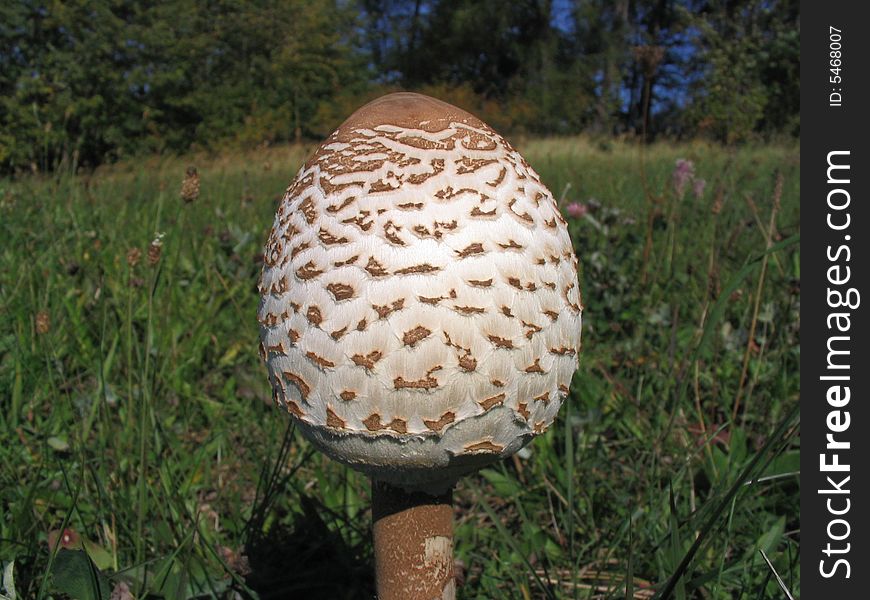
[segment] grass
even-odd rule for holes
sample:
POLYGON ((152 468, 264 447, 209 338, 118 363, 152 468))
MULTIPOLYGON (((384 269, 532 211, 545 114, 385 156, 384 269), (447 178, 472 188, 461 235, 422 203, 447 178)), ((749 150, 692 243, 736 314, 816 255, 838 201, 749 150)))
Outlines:
MULTIPOLYGON (((99 170, 95 174, 0 181, 0 522, 0 560, 11 565, 17 593, 26 598, 126 587, 139 597, 242 597, 373 598, 368 482, 316 453, 270 403, 267 379, 256 354, 259 257, 279 198, 310 148, 283 147, 242 154, 142 160, 99 170), (179 185, 189 163, 199 167, 202 193, 192 205, 179 201, 179 185), (48 537, 60 531, 61 547, 50 552, 48 537), (159 259, 150 245, 160 234, 159 259)), ((575 201, 587 207, 586 215, 568 219, 582 270, 584 349, 570 395, 555 425, 518 456, 461 480, 457 492, 456 546, 460 598, 770 598, 783 596, 763 553, 794 596, 800 595, 797 409, 799 390, 799 149, 796 145, 725 148, 703 144, 653 145, 641 156, 636 146, 576 139, 522 140, 517 144, 566 208, 575 201), (678 198, 671 180, 677 158, 690 159, 707 189, 678 198)))

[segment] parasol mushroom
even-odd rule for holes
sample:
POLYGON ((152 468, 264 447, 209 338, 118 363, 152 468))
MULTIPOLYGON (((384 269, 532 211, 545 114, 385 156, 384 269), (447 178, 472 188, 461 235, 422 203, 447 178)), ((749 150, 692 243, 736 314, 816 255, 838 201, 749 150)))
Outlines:
POLYGON ((260 287, 261 353, 267 365, 275 402, 291 414, 304 436, 327 455, 371 476, 377 589, 382 600, 454 597, 451 489, 458 477, 514 453, 552 424, 578 363, 581 315, 576 260, 566 226, 552 195, 524 159, 502 137, 470 113, 435 99, 413 93, 394 93, 365 105, 344 122, 302 167, 281 201, 266 247, 260 287))

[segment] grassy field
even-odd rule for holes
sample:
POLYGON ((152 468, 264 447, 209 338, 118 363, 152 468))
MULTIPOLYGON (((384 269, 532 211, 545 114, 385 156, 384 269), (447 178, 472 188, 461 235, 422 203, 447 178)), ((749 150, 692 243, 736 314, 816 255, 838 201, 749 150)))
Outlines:
MULTIPOLYGON (((256 285, 261 254, 279 197, 311 148, 283 147, 244 154, 135 161, 79 176, 0 181, 0 559, 22 598, 130 591, 137 597, 197 597, 372 598, 369 482, 314 452, 271 403, 265 368, 257 358, 256 285), (180 181, 191 163, 199 169, 202 194, 190 205, 179 200, 180 181), (60 539, 61 550, 51 553, 49 539, 60 539)), ((581 266, 584 348, 568 401, 552 429, 513 459, 461 480, 457 489, 456 546, 460 598, 782 598, 782 593, 762 550, 793 595, 800 594, 797 402, 799 393, 799 149, 797 145, 724 148, 702 144, 638 146, 567 139, 522 141, 517 145, 564 206, 581 266), (695 184, 683 163, 684 195, 674 189, 677 159, 693 161, 695 184)))

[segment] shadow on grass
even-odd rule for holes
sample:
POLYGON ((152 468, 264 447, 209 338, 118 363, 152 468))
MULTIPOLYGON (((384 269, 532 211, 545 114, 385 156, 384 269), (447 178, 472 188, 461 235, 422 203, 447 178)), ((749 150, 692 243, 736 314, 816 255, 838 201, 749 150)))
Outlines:
POLYGON ((341 599, 345 600, 370 599, 375 597, 372 564, 368 549, 371 540, 364 539, 356 545, 351 545, 337 532, 329 528, 323 517, 329 511, 309 497, 300 494, 298 498, 302 511, 290 525, 273 524, 265 535, 253 535, 245 546, 251 572, 245 578, 248 586, 263 600, 271 598, 341 599))

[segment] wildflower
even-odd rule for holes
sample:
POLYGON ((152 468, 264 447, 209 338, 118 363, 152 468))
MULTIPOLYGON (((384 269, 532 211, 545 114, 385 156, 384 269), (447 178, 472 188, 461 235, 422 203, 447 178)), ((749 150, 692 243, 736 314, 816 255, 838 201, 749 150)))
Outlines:
POLYGON ((181 186, 180 196, 185 203, 192 203, 198 198, 200 191, 200 180, 196 168, 192 166, 187 168, 185 176, 181 186))
POLYGON ((234 572, 243 576, 250 574, 251 571, 248 558, 241 550, 236 551, 231 548, 217 544, 216 549, 226 565, 234 572))
POLYGON ((706 181, 701 178, 695 178, 693 182, 693 193, 696 199, 701 199, 704 193, 706 185, 706 181))
POLYGON ((126 259, 128 264, 131 268, 135 268, 141 260, 142 253, 139 249, 134 247, 129 249, 126 255, 126 259))
POLYGON ((110 595, 109 600, 134 600, 134 597, 130 589, 128 583, 121 581, 116 583, 110 595))
POLYGON ((164 234, 160 232, 150 244, 147 253, 148 262, 150 266, 155 266, 159 261, 161 257, 163 241, 162 240, 164 234))
POLYGON ((36 332, 41 335, 43 335, 49 332, 51 327, 50 316, 47 311, 41 311, 36 314, 35 320, 36 324, 36 332))
POLYGON ((572 202, 567 205, 566 210, 569 216, 576 218, 581 218, 588 213, 588 207, 580 202, 572 202))
POLYGON ((684 196, 687 184, 694 179, 694 165, 691 161, 683 159, 677 159, 675 168, 672 175, 673 183, 676 194, 680 199, 684 196))
POLYGON ((48 534, 48 544, 50 549, 53 550, 56 546, 60 545, 61 548, 70 549, 80 549, 82 546, 82 541, 80 535, 74 530, 70 528, 68 528, 61 530, 51 530, 48 534))

